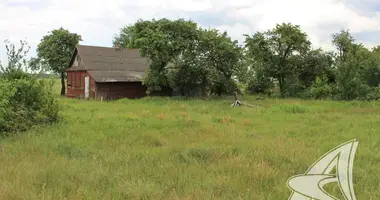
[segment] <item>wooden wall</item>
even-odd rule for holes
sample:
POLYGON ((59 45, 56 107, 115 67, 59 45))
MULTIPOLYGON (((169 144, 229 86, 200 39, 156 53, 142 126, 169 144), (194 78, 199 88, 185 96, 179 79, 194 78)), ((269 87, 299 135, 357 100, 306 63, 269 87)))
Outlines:
MULTIPOLYGON (((70 98, 84 98, 85 94, 85 76, 89 76, 88 72, 82 71, 68 71, 67 74, 67 91, 66 96, 70 98)), ((90 98, 95 98, 96 85, 94 80, 90 75, 90 98)))
POLYGON ((102 96, 104 100, 113 100, 123 98, 141 98, 145 96, 146 96, 146 87, 141 84, 143 83, 139 82, 115 82, 113 83, 96 83, 96 99, 100 99, 102 96))
MULTIPOLYGON (((124 82, 96 83, 94 79, 85 71, 67 71, 67 90, 66 97, 73 98, 79 98, 83 99, 85 96, 85 76, 90 76, 90 98, 100 100, 101 96, 105 100, 113 100, 123 98, 141 98, 146 96, 146 87, 140 82, 124 82)), ((152 96, 171 96, 171 90, 164 90, 166 91, 155 92, 150 95, 152 96)))

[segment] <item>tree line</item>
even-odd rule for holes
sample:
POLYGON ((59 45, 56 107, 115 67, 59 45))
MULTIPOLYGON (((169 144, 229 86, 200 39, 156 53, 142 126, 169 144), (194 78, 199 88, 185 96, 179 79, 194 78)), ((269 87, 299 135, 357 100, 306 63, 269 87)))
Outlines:
POLYGON ((363 44, 356 42, 348 30, 342 30, 338 33, 332 35, 331 41, 337 51, 325 51, 321 48, 313 49, 307 34, 299 26, 288 23, 277 24, 273 29, 245 36, 244 45, 239 45, 237 41, 230 38, 226 32, 221 32, 215 29, 203 29, 195 22, 182 19, 172 20, 163 18, 158 20, 138 20, 135 24, 124 26, 112 40, 124 48, 139 48, 143 56, 149 58, 151 62, 144 83, 150 91, 160 90, 169 88, 176 91, 183 96, 198 96, 232 94, 233 91, 270 94, 278 87, 280 97, 291 97, 320 99, 327 98, 342 100, 372 100, 380 98, 380 46, 370 49, 365 48, 363 44))
MULTIPOLYGON (((123 48, 139 48, 143 57, 150 59, 150 64, 143 82, 148 92, 171 89, 181 96, 195 97, 230 95, 235 91, 243 93, 277 95, 284 97, 291 97, 315 99, 358 100, 374 100, 380 98, 380 45, 370 50, 355 40, 348 30, 342 30, 338 33, 332 34, 331 41, 337 51, 326 51, 320 48, 314 49, 307 35, 300 26, 287 23, 278 24, 267 31, 257 32, 252 35, 244 35, 244 45, 239 45, 238 41, 231 38, 226 31, 222 32, 215 29, 204 29, 194 21, 181 19, 171 20, 164 18, 148 20, 139 20, 134 23, 121 28, 119 33, 112 38, 112 42, 116 43, 123 48)), ((60 95, 65 95, 65 73, 76 45, 82 40, 82 36, 61 27, 42 37, 41 41, 37 47, 37 57, 29 60, 30 69, 46 69, 55 73, 61 77, 62 90, 60 95)))
MULTIPOLYGON (((358 100, 380 100, 380 46, 368 49, 354 39, 348 30, 342 30, 338 33, 332 35, 331 41, 337 51, 325 51, 320 48, 314 50, 306 33, 299 26, 288 23, 277 24, 273 29, 245 36, 244 45, 239 45, 237 41, 231 39, 226 32, 221 32, 215 29, 203 29, 195 22, 182 19, 172 20, 164 18, 158 20, 139 20, 134 24, 123 27, 117 35, 113 38, 113 42, 124 48, 138 48, 143 56, 149 59, 150 63, 143 83, 148 88, 148 93, 153 91, 171 89, 175 91, 180 95, 190 97, 200 97, 212 95, 220 96, 226 94, 230 95, 236 91, 260 94, 271 94, 278 88, 280 97, 293 97, 315 99, 358 100)), ((73 33, 61 27, 42 37, 37 49, 37 58, 26 59, 29 47, 25 41, 20 41, 21 47, 17 49, 14 44, 6 41, 6 51, 9 62, 5 65, 0 64, 0 136, 4 133, 23 131, 37 124, 54 122, 59 120, 59 106, 51 90, 52 83, 42 79, 38 75, 46 71, 50 71, 60 76, 62 86, 61 95, 65 95, 65 73, 76 45, 82 40, 81 35, 73 33), (40 73, 30 74, 27 70, 40 73)))

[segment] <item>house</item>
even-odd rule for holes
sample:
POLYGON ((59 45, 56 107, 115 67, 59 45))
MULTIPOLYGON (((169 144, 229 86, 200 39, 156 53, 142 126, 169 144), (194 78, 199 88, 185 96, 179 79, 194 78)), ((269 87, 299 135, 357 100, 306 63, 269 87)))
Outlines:
MULTIPOLYGON (((142 83, 143 78, 149 65, 149 60, 141 56, 139 49, 126 49, 115 47, 111 48, 107 47, 88 46, 82 45, 77 45, 70 62, 70 67, 66 70, 67 74, 67 91, 66 96, 72 98, 98 99, 111 100, 122 98, 140 98, 146 96, 146 88, 142 83)), ((166 96, 171 94, 171 90, 164 92, 158 92, 152 95, 166 96)))

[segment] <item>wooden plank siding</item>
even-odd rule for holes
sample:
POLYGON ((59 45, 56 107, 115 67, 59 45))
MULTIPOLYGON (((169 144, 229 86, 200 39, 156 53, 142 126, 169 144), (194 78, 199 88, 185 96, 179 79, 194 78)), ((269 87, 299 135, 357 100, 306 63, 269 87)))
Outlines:
POLYGON ((90 78, 90 98, 95 98, 96 90, 96 85, 94 79, 85 71, 68 71, 67 74, 67 92, 66 96, 70 98, 84 98, 85 93, 85 76, 89 76, 90 78))
POLYGON ((96 89, 97 87, 96 94, 97 98, 95 99, 100 99, 102 96, 104 100, 114 100, 122 98, 141 98, 145 96, 146 96, 146 87, 141 84, 143 83, 139 82, 110 82, 108 83, 96 83, 96 89))

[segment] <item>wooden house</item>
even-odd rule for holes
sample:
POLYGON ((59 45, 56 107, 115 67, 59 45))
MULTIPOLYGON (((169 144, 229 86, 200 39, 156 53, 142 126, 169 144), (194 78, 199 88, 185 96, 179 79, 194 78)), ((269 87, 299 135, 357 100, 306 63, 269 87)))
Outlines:
MULTIPOLYGON (((149 60, 141 56, 139 49, 126 49, 115 47, 101 47, 93 46, 77 45, 70 62, 70 67, 66 70, 67 74, 67 91, 66 96, 70 98, 85 98, 111 100, 123 98, 140 98, 146 96, 146 88, 142 83, 143 78, 149 65, 149 60)), ((166 96, 170 96, 172 91, 170 91, 156 93, 155 95, 166 96)))

